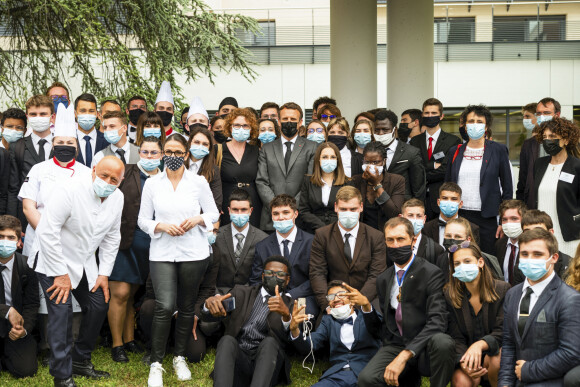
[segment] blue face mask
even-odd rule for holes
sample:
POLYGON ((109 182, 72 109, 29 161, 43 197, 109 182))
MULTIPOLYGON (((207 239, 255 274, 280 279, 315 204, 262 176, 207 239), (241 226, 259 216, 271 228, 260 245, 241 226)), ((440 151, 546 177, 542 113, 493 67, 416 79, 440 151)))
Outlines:
POLYGON ((17 141, 22 138, 23 138, 24 132, 16 130, 11 129, 7 129, 5 128, 2 133, 1 136, 3 138, 9 143, 12 143, 17 141))
POLYGON ((552 120, 553 116, 549 115, 538 115, 540 116, 536 116, 537 120, 537 125, 539 125, 544 122, 547 122, 552 120))
POLYGON ((552 256, 546 260, 536 259, 532 259, 520 258, 519 268, 526 277, 531 280, 536 281, 543 277, 548 271, 546 264, 547 262, 552 256))
POLYGON ((266 131, 267 132, 262 132, 258 137, 258 138, 262 143, 263 144, 269 143, 275 140, 276 138, 276 134, 272 132, 266 131))
POLYGON ((143 133, 144 138, 152 136, 157 138, 161 138, 161 129, 159 128, 144 128, 143 133))
POLYGON ((439 207, 442 214, 449 218, 453 217, 458 211, 459 207, 459 203, 450 201, 440 201, 440 203, 439 207))
POLYGON ((139 162, 139 165, 146 171, 152 171, 159 167, 160 163, 160 159, 151 159, 141 158, 139 162))
POLYGON ((369 133, 357 133, 353 136, 355 141, 359 147, 364 148, 367 144, 371 142, 371 134, 369 133))
POLYGON ((523 124, 524 128, 528 131, 532 131, 533 130, 535 126, 532 121, 532 119, 523 119, 523 124))
POLYGON ((16 241, 4 240, 0 240, 0 257, 3 258, 7 258, 13 255, 16 250, 17 246, 17 242, 16 241))
POLYGON ((233 129, 232 134, 232 138, 237 141, 239 142, 243 142, 247 141, 250 136, 250 130, 242 129, 244 128, 241 128, 237 129, 233 129))
POLYGON ((424 220, 422 219, 407 219, 412 223, 414 230, 414 234, 417 235, 420 233, 424 226, 424 220))
POLYGON ((292 219, 288 219, 290 220, 274 221, 273 222, 273 226, 276 231, 281 234, 285 234, 289 232, 293 227, 294 223, 292 219))
POLYGON ((81 114, 83 115, 78 115, 77 120, 78 124, 83 130, 87 131, 91 129, 95 125, 96 119, 97 118, 95 115, 87 114, 81 114))
POLYGON ((190 149, 191 154, 195 159, 200 160, 202 159, 209 154, 209 150, 205 146, 199 145, 192 145, 190 149))
POLYGON ((470 139, 477 140, 483 137, 485 134, 486 125, 482 123, 475 123, 469 124, 470 123, 466 124, 466 130, 468 135, 470 139))
POLYGON ((338 215, 338 219, 342 226, 347 229, 351 229, 355 227, 357 224, 359 220, 359 212, 343 211, 345 212, 339 212, 338 215))
POLYGON ((322 160, 320 161, 321 165, 321 169, 326 173, 329 173, 334 172, 337 167, 337 160, 327 159, 329 160, 322 160))
POLYGON ((93 188, 96 194, 101 198, 105 198, 112 194, 115 190, 117 186, 109 184, 97 176, 93 182, 93 188))
POLYGON ((459 266, 455 267, 454 272, 452 276, 463 282, 470 282, 474 281, 477 277, 479 272, 479 267, 475 264, 460 264, 459 266))
POLYGON ((244 227, 248 222, 250 218, 250 214, 230 214, 230 218, 233 224, 238 227, 244 227))
POLYGON ((69 102, 66 96, 60 96, 54 99, 53 100, 54 108, 54 112, 57 112, 58 110, 58 106, 59 104, 63 104, 64 106, 64 108, 68 108, 69 104, 69 102))
POLYGON ((320 144, 321 143, 325 141, 325 137, 324 134, 315 132, 316 133, 311 133, 307 135, 307 139, 311 141, 313 141, 320 144))
POLYGON ((207 233, 207 239, 209 244, 212 245, 216 242, 216 238, 217 238, 216 234, 212 231, 207 233))
POLYGON ((122 136, 118 134, 118 130, 109 130, 104 132, 104 136, 107 141, 111 144, 115 144, 119 142, 121 140, 122 136))

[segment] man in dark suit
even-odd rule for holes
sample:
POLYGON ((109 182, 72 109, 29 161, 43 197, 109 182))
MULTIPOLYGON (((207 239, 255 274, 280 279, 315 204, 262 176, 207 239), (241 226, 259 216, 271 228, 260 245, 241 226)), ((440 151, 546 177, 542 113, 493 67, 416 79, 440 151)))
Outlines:
POLYGON ((447 163, 446 154, 451 147, 461 144, 461 140, 457 136, 443 132, 440 126, 440 122, 444 117, 442 103, 435 98, 429 98, 424 102, 422 107, 423 115, 421 121, 422 128, 426 131, 416 136, 411 139, 410 144, 416 147, 420 150, 426 172, 426 185, 427 189, 425 202, 426 208, 427 219, 431 220, 436 218, 439 212, 437 201, 440 185, 444 183, 447 163))
POLYGON ((434 387, 444 387, 448 384, 455 369, 455 344, 452 338, 445 333, 447 328, 447 309, 442 289, 445 282, 440 269, 412 253, 414 234, 412 223, 405 218, 397 217, 389 220, 385 225, 385 238, 388 256, 395 263, 377 278, 377 289, 383 320, 372 314, 363 314, 366 325, 370 332, 377 332, 382 338, 383 346, 359 375, 359 386, 401 385, 406 386, 417 382, 420 375, 430 376, 430 385, 434 387))
POLYGON ((372 302, 376 300, 377 293, 376 284, 376 277, 386 269, 384 236, 381 232, 358 221, 363 208, 362 195, 355 187, 346 186, 337 191, 335 208, 339 221, 318 229, 315 234, 312 246, 310 261, 310 281, 319 306, 324 310, 329 305, 326 296, 329 281, 338 280, 345 282, 357 289, 372 302))
POLYGON ((78 123, 77 138, 79 145, 79 149, 77 161, 89 167, 92 167, 92 160, 95 154, 109 146, 109 144, 104 137, 103 133, 96 129, 95 124, 98 112, 96 99, 92 94, 84 93, 79 96, 75 101, 75 115, 78 123))
POLYGON ((565 284, 554 272, 554 265, 558 258, 558 243, 553 234, 540 228, 523 232, 519 239, 520 251, 520 267, 526 277, 525 281, 509 290, 504 300, 504 315, 503 338, 498 386, 540 386, 544 387, 577 385, 580 368, 580 340, 578 334, 580 330, 580 293, 565 284))
POLYGON ((519 175, 516 190, 516 199, 524 201, 528 207, 531 207, 535 201, 533 194, 533 174, 535 161, 539 156, 540 151, 544 152, 542 148, 535 138, 535 134, 537 130, 537 126, 536 113, 537 103, 529 103, 522 108, 523 122, 528 138, 522 144, 520 154, 519 175))
POLYGON ((28 267, 26 257, 16 252, 16 247, 21 235, 21 224, 17 218, 3 214, 0 218, 0 345, 3 349, 1 359, 2 363, 6 365, 6 369, 14 376, 19 378, 32 376, 37 372, 36 342, 31 333, 35 326, 39 304, 38 280, 33 270, 28 267))
POLYGON ((284 351, 285 344, 288 339, 288 329, 291 319, 289 307, 292 299, 284 293, 291 278, 290 262, 282 256, 277 255, 267 258, 262 275, 262 284, 253 286, 236 285, 229 293, 223 296, 216 295, 207 299, 203 307, 202 320, 209 321, 222 318, 226 332, 217 345, 213 374, 214 386, 220 387, 237 385, 242 386, 271 386, 282 382, 289 383, 290 363, 284 351), (233 310, 226 312, 223 302, 234 298, 233 310))
POLYGON ((499 208, 500 220, 504 236, 495 242, 495 249, 500 267, 501 266, 504 276, 504 280, 513 286, 515 283, 514 270, 517 266, 517 261, 519 254, 519 249, 518 238, 522 232, 521 220, 524 213, 527 209, 525 203, 520 200, 512 200, 503 201, 499 208))
POLYGON ((358 375, 379 349, 380 343, 378 336, 374 336, 366 329, 363 313, 369 313, 376 314, 369 300, 357 290, 344 283, 335 280, 329 282, 327 296, 332 313, 323 315, 321 323, 314 332, 312 332, 307 339, 300 331, 300 324, 307 320, 307 316, 295 301, 290 325, 291 341, 298 351, 304 354, 321 349, 326 345, 330 347, 330 368, 325 371, 320 380, 314 387, 356 387, 358 375))
POLYGON ((263 145, 259 154, 256 184, 259 195, 263 204, 260 227, 264 232, 273 230, 270 208, 266 204, 271 202, 275 196, 284 193, 296 198, 298 204, 300 200, 300 191, 304 175, 312 173, 313 158, 318 144, 297 135, 302 124, 303 112, 299 105, 292 103, 286 103, 280 109, 280 119, 282 136, 273 142, 263 145))
POLYGON ((282 255, 289 261, 292 273, 292 278, 287 287, 287 292, 294 301, 300 298, 306 298, 306 313, 317 317, 319 311, 311 285, 309 274, 309 266, 313 235, 305 232, 297 227, 295 223, 298 215, 296 200, 291 196, 282 194, 277 196, 270 202, 273 225, 277 231, 255 245, 256 252, 249 284, 254 286, 262 282, 261 276, 266 260, 272 255, 282 255))

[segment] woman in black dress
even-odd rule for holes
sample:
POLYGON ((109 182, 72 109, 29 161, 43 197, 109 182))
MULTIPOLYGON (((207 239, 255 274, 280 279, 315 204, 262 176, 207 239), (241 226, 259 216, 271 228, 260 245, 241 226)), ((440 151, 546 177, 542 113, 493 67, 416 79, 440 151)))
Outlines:
MULTIPOLYGON (((258 130, 256 117, 253 113, 246 109, 237 108, 228 114, 224 127, 223 134, 227 137, 231 137, 232 141, 222 144, 221 171, 223 196, 224 201, 228 203, 231 192, 236 188, 242 188, 249 192, 253 205, 253 209, 250 219, 250 224, 256 227, 259 227, 262 204, 256 188, 255 181, 257 176, 258 164, 259 146, 255 145, 251 145, 248 141, 254 142, 258 136, 258 130)), ((221 226, 230 223, 229 212, 224 210, 221 219, 221 226)))

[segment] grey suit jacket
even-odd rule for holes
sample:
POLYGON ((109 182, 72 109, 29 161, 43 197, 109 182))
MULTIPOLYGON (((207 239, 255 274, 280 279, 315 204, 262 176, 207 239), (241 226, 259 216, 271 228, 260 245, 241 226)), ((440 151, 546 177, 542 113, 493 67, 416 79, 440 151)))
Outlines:
MULTIPOLYGON (((131 143, 129 143, 130 151, 129 155, 129 159, 127 160, 127 164, 136 164, 140 161, 139 148, 139 147, 131 143)), ((101 151, 105 157, 108 156, 117 156, 112 150, 111 145, 108 146, 101 151)))
POLYGON ((312 173, 313 161, 314 155, 318 144, 314 142, 301 137, 297 137, 291 156, 287 173, 285 166, 283 148, 283 138, 279 138, 272 142, 264 145, 260 150, 258 162, 258 172, 256 180, 256 184, 258 192, 263 204, 260 226, 261 230, 273 230, 269 203, 276 195, 284 193, 295 197, 299 203, 301 186, 305 175, 312 173))

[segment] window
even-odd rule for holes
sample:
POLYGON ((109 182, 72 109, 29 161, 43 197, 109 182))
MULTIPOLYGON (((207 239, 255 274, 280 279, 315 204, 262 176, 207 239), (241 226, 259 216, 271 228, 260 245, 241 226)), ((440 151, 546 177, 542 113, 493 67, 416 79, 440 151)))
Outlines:
POLYGON ((524 42, 535 41, 560 41, 565 40, 566 32, 566 16, 553 16, 524 16, 494 17, 493 22, 493 41, 500 43, 524 42))
POLYGON ((435 43, 472 43, 475 39, 475 18, 471 17, 467 17, 463 18, 434 18, 434 33, 435 43))
POLYGON ((235 36, 241 41, 244 46, 276 46, 276 26, 274 20, 261 20, 263 21, 258 21, 259 27, 262 33, 257 35, 250 32, 244 31, 238 31, 235 36))

